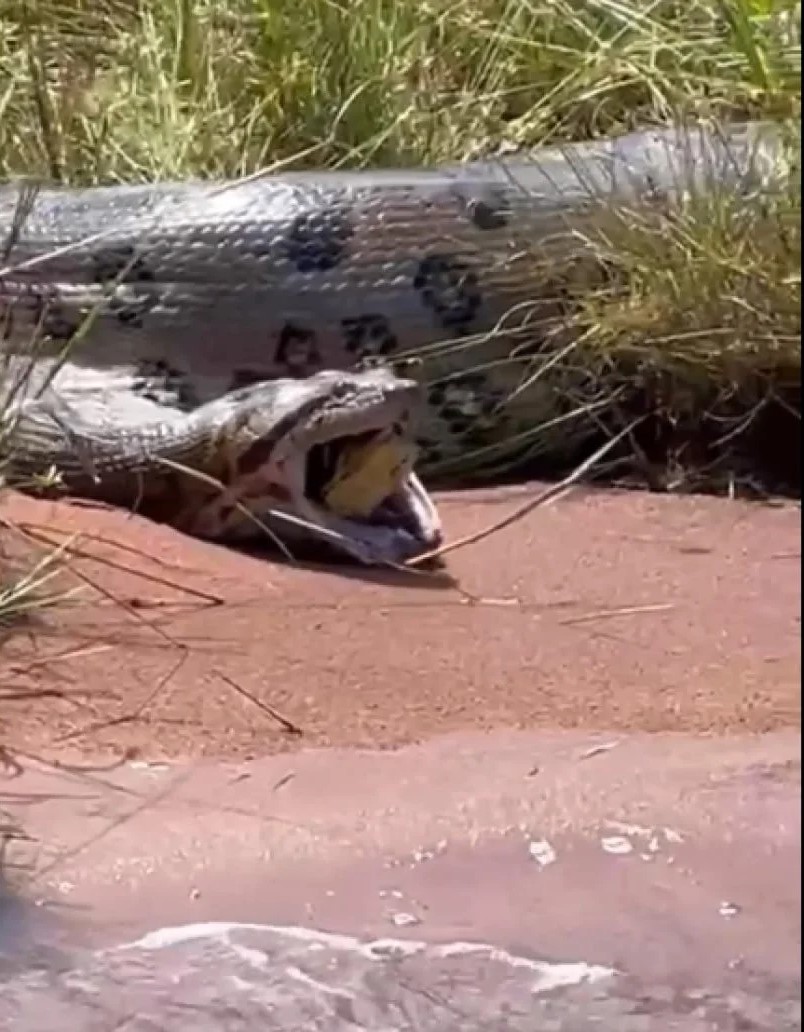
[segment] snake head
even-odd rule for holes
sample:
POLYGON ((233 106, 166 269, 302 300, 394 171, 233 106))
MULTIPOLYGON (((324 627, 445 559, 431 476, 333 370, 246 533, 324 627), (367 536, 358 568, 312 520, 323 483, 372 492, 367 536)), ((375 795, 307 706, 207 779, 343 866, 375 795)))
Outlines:
MULTIPOLYGON (((397 564, 437 547, 442 539, 441 522, 434 502, 414 472, 416 420, 424 400, 421 387, 415 381, 398 377, 389 368, 381 367, 357 372, 324 371, 304 379, 276 380, 255 384, 226 396, 233 409, 235 460, 227 494, 237 496, 239 516, 229 508, 226 520, 219 519, 218 537, 253 536, 255 528, 248 529, 242 515, 243 505, 287 545, 317 540, 366 565, 397 564)), ((200 514, 208 524, 210 512, 200 514)))

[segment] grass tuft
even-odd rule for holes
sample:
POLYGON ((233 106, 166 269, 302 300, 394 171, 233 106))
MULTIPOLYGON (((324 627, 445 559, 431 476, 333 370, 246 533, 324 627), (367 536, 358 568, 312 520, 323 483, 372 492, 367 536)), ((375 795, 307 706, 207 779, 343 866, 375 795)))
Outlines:
POLYGON ((45 174, 72 183, 247 173, 274 162, 292 160, 298 166, 410 165, 471 156, 501 146, 532 146, 550 139, 579 139, 684 115, 724 119, 797 117, 800 105, 800 8, 786 0, 430 0, 307 0, 232 0, 224 6, 210 0, 4 0, 0 5, 0 175, 45 174))

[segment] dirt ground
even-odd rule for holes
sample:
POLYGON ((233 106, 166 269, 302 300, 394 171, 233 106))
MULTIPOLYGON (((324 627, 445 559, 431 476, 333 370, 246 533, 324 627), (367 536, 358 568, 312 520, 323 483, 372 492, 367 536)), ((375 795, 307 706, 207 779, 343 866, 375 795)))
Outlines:
MULTIPOLYGON (((507 728, 732 733, 797 728, 800 718, 800 508, 712 499, 581 491, 484 540, 450 554, 447 568, 457 582, 336 567, 293 566, 189 539, 140 519, 96 508, 8 497, 1 515, 41 542, 71 541, 71 605, 45 616, 36 634, 18 633, 0 651, 0 682, 5 692, 0 737, 17 751, 51 757, 245 757, 327 745, 384 748, 420 742, 442 733, 507 728)), ((495 522, 537 488, 533 487, 446 495, 439 498, 449 538, 467 534, 495 522)))
MULTIPOLYGON (((800 508, 638 494, 579 492, 448 558, 453 581, 331 567, 290 566, 200 543, 120 513, 10 498, 2 514, 31 539, 70 543, 71 567, 58 586, 79 589, 72 601, 12 636, 0 651, 0 737, 23 767, 0 782, 0 809, 25 833, 11 841, 6 857, 10 891, 0 891, 0 960, 11 974, 0 1000, 0 1025, 51 1030, 71 1014, 75 1027, 171 1027, 191 1027, 201 1006, 208 1028, 278 1027, 268 977, 279 986, 283 1027, 306 1028, 314 1006, 327 1027, 347 1027, 332 1008, 348 1006, 348 1028, 398 1027, 400 992, 423 1028, 494 1028, 517 1000, 523 1028, 646 1030, 800 1030, 800 508), (33 981, 25 965, 45 963, 45 980, 33 981), (136 947, 142 934, 165 946, 136 947)), ((493 525, 539 488, 444 496, 440 503, 450 539, 493 525)))

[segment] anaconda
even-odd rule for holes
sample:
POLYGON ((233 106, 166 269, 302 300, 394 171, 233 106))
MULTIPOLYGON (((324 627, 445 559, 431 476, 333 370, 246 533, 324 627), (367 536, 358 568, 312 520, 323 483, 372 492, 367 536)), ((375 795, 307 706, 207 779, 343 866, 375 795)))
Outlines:
MULTIPOLYGON (((83 188, 43 188, 22 199, 18 185, 0 188, 0 237, 7 241, 0 277, 0 324, 10 351, 23 351, 33 334, 45 340, 36 363, 39 382, 49 377, 58 353, 74 343, 49 387, 76 408, 85 431, 103 423, 103 409, 126 409, 126 432, 105 437, 110 452, 137 451, 137 420, 142 418, 152 458, 138 473, 146 479, 158 471, 152 415, 160 410, 175 433, 177 412, 193 416, 195 427, 215 411, 206 406, 227 396, 239 406, 241 387, 282 378, 305 379, 324 369, 348 371, 368 361, 418 360, 410 373, 422 382, 427 398, 418 434, 424 474, 463 452, 535 432, 558 412, 555 377, 542 376, 565 326, 561 279, 569 268, 597 262, 593 228, 615 209, 665 210, 690 190, 761 190, 775 168, 779 137, 770 125, 743 124, 718 132, 690 128, 641 131, 615 139, 546 148, 531 156, 422 170, 298 173, 221 183, 194 182, 83 188), (146 405, 149 416, 137 416, 137 405, 146 405)), ((51 422, 53 456, 63 454, 63 440, 51 422)))

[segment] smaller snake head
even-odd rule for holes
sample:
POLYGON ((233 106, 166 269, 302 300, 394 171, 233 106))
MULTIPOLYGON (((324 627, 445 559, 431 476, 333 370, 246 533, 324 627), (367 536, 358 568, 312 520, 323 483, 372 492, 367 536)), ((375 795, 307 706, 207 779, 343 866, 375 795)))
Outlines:
POLYGON ((236 461, 229 487, 254 515, 275 529, 282 540, 324 539, 338 551, 365 564, 396 564, 437 547, 443 538, 437 508, 413 470, 416 458, 415 431, 424 395, 418 382, 400 377, 384 366, 357 372, 324 371, 304 379, 266 381, 234 392, 225 398, 233 410, 225 431, 235 445, 236 461))

